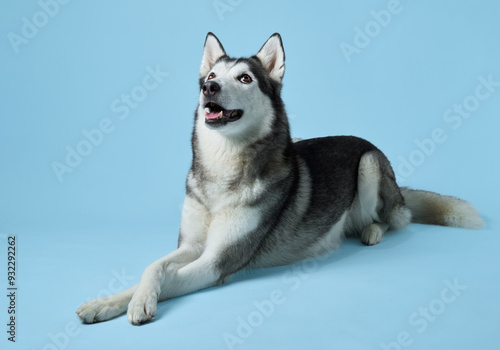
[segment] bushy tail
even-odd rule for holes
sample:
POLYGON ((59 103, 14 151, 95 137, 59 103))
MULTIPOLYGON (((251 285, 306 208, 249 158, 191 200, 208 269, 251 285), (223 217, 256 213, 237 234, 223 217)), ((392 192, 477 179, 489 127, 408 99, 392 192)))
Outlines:
POLYGON ((402 186, 401 191, 406 205, 410 210, 412 214, 412 222, 418 223, 457 227, 471 229, 478 229, 484 226, 485 224, 476 208, 466 201, 454 197, 442 195, 432 192, 417 190, 413 190, 402 186))

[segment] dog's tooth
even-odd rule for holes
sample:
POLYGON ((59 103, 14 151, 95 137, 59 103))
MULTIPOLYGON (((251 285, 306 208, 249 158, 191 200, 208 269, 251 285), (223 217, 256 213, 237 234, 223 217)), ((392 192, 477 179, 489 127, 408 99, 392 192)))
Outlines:
POLYGON ((205 113, 210 113, 211 111, 212 110, 208 107, 207 107, 204 109, 205 113))
POLYGON ((232 117, 235 117, 237 115, 237 111, 235 109, 231 114, 232 117))
POLYGON ((218 117, 218 119, 221 119, 223 115, 223 111, 221 111, 218 117))

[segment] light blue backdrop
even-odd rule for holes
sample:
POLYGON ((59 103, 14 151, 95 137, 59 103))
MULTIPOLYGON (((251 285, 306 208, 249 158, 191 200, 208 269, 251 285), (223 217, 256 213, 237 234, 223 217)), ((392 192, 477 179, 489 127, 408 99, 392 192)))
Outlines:
MULTIPOLYGON (((498 119, 500 108, 500 3, 496 1, 333 1, 281 2, 234 0, 195 1, 91 1, 34 0, 0 4, 0 163, 0 270, 7 271, 7 236, 17 235, 17 335, 13 345, 1 326, 1 349, 126 349, 139 348, 212 349, 453 349, 492 348, 499 343, 500 306, 497 300, 500 290, 498 206, 498 119), (198 94, 197 77, 206 32, 215 32, 231 56, 253 55, 273 32, 282 33, 287 61, 283 93, 294 137, 352 134, 369 139, 389 156, 401 184, 466 198, 481 210, 488 226, 480 232, 415 225, 386 238, 376 247, 365 247, 351 240, 325 261, 267 270, 233 278, 234 283, 163 303, 155 322, 142 327, 131 327, 123 317, 99 325, 81 326, 73 312, 87 299, 117 291, 137 282, 145 266, 175 248, 186 174, 191 161, 190 136, 198 94)), ((0 325, 8 323, 8 299, 0 300, 0 325)))

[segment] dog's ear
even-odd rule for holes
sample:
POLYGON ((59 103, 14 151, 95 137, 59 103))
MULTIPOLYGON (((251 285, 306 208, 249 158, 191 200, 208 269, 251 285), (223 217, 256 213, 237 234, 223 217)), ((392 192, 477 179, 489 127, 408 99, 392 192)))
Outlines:
POLYGON ((226 53, 222 45, 218 39, 213 33, 209 32, 207 35, 205 42, 200 71, 200 77, 205 77, 209 72, 215 62, 222 57, 226 56, 226 53))
POLYGON ((277 32, 269 38, 259 51, 256 56, 260 61, 272 79, 281 82, 284 75, 284 68, 285 55, 281 37, 277 32))

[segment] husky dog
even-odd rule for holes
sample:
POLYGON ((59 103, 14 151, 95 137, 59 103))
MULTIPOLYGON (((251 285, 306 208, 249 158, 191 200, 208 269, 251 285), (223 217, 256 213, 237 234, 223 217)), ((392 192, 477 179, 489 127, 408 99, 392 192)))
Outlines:
POLYGON ((293 142, 290 136, 288 121, 280 94, 284 72, 285 56, 280 35, 276 33, 269 38, 256 55, 249 58, 230 58, 215 35, 209 32, 205 42, 199 79, 200 89, 199 103, 195 115, 192 143, 193 160, 186 182, 186 191, 177 250, 151 264, 144 272, 139 284, 119 293, 90 301, 80 307, 76 312, 84 323, 91 323, 108 320, 127 311, 129 321, 135 325, 150 321, 156 314, 157 302, 223 283, 233 274, 243 269, 277 266, 324 254, 336 248, 346 235, 360 235, 362 242, 368 245, 379 244, 386 229, 401 229, 412 222, 477 229, 485 225, 478 212, 467 202, 453 197, 399 187, 389 161, 375 146, 365 140, 350 136, 317 138, 293 142))

